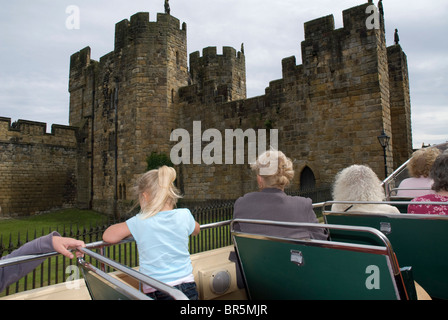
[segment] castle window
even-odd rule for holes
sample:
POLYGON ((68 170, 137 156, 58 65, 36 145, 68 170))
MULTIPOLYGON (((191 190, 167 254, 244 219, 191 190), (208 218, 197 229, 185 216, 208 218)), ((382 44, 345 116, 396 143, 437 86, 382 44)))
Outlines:
POLYGON ((178 67, 180 64, 179 52, 177 50, 176 53, 176 63, 178 67))
POLYGON ((118 196, 120 200, 126 200, 126 184, 122 183, 124 184, 119 184, 119 194, 118 196))
POLYGON ((174 89, 172 89, 171 92, 171 103, 174 103, 174 89))

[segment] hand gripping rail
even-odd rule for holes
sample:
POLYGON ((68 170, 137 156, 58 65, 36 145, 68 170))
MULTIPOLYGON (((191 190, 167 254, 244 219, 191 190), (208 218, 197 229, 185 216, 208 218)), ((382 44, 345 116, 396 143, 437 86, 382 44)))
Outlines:
MULTIPOLYGON (((15 265, 22 263, 38 260, 42 260, 53 257, 61 255, 60 253, 56 252, 49 252, 47 253, 21 256, 0 260, 0 268, 15 265)), ((92 243, 86 244, 86 249, 98 249, 102 250, 104 247, 111 246, 111 244, 102 241, 98 241, 92 243)), ((124 240, 116 244, 123 244, 135 241, 133 238, 129 238, 124 240)))

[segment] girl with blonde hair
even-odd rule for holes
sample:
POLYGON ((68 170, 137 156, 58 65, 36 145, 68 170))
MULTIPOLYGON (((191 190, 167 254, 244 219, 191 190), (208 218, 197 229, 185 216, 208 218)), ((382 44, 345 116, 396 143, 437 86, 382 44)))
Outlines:
MULTIPOLYGON (((198 295, 192 272, 192 266, 188 246, 189 236, 199 234, 200 226, 194 219, 189 209, 175 209, 177 201, 181 196, 174 184, 176 177, 176 171, 170 167, 164 166, 158 169, 149 171, 139 177, 136 182, 135 191, 138 196, 141 212, 125 222, 110 226, 103 234, 103 241, 110 243, 117 243, 128 237, 133 236, 138 246, 139 256, 140 272, 183 291, 191 299, 197 299, 198 295)), ((144 284, 143 291, 153 299, 168 299, 165 293, 156 290, 144 284)))

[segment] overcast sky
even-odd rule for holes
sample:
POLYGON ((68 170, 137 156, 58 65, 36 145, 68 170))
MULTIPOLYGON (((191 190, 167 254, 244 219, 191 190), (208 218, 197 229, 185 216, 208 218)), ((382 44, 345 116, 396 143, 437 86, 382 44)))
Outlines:
MULTIPOLYGON (((157 12, 164 12, 164 0, 69 0, 17 0, 9 1, 1 0, 0 25, 0 116, 18 119, 46 122, 48 132, 52 123, 68 125, 69 96, 68 88, 69 61, 72 54, 87 46, 91 47, 93 59, 97 60, 113 50, 115 24, 137 12, 150 12, 150 20, 155 21, 157 12), (67 8, 73 5, 80 9, 79 28, 67 28, 66 20, 70 18, 67 8)), ((281 59, 295 55, 297 63, 301 64, 300 44, 304 39, 303 23, 333 13, 337 29, 342 27, 342 10, 364 3, 356 0, 316 0, 312 1, 288 0, 171 0, 171 14, 187 24, 188 54, 208 46, 216 46, 220 54, 223 46, 231 46, 239 50, 242 42, 245 48, 248 98, 262 95, 269 82, 281 78, 281 59)), ((407 55, 410 78, 413 138, 414 147, 421 147, 422 143, 433 144, 448 141, 448 0, 423 1, 419 0, 383 0, 385 10, 387 46, 393 45, 393 29, 399 28, 400 44, 407 55)))

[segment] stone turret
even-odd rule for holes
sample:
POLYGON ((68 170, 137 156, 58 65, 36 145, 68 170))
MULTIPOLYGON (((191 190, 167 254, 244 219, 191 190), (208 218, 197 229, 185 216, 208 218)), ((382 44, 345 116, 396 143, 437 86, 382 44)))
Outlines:
POLYGON ((181 26, 178 19, 168 14, 157 14, 157 21, 151 23, 149 13, 141 12, 116 24, 114 51, 104 56, 97 62, 90 59, 90 48, 85 48, 71 57, 70 78, 70 123, 81 127, 85 135, 84 155, 91 160, 83 164, 91 182, 82 189, 91 194, 93 208, 106 212, 120 212, 120 204, 128 200, 119 192, 131 185, 135 175, 146 171, 146 158, 153 152, 169 153, 170 147, 169 137, 172 130, 177 127, 178 115, 176 108, 179 88, 188 85, 188 75, 186 33, 186 23, 181 26))
POLYGON ((218 56, 216 47, 208 47, 203 49, 202 58, 197 50, 190 55, 190 73, 193 84, 197 86, 199 93, 202 94, 204 101, 208 101, 213 100, 217 97, 222 97, 224 102, 243 99, 246 99, 246 79, 245 56, 241 51, 237 52, 233 47, 223 47, 223 54, 218 56))

